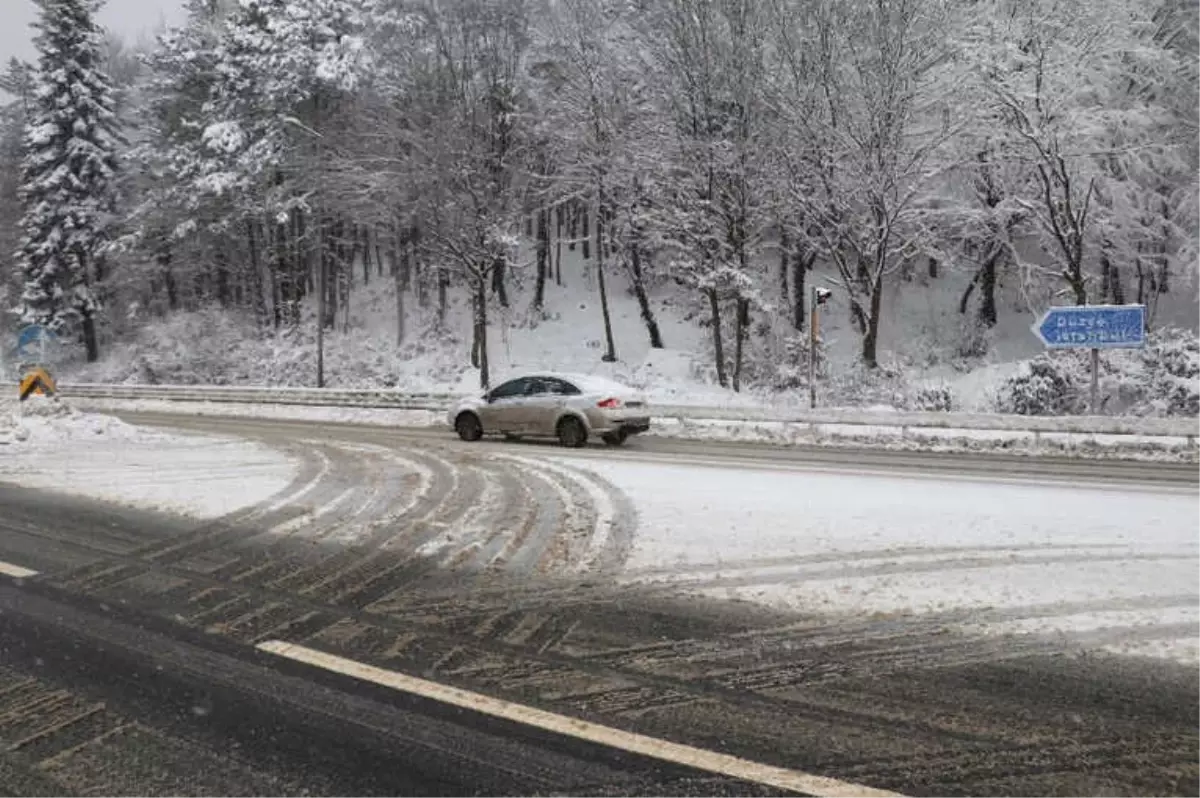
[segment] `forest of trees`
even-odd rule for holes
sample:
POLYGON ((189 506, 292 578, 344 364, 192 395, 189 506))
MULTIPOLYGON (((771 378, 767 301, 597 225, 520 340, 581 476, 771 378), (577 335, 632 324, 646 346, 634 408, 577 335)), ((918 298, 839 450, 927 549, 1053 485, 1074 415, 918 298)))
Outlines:
POLYGON ((768 316, 804 329, 807 275, 818 261, 828 269, 853 320, 865 366, 877 364, 884 279, 914 270, 964 269, 972 276, 955 312, 984 328, 997 323, 997 275, 1010 273, 1030 292, 1057 292, 1073 303, 1144 302, 1193 277, 1197 255, 1197 6, 1191 0, 188 0, 188 21, 145 52, 131 52, 94 29, 95 0, 40 0, 39 63, 11 62, 0 81, 11 100, 0 111, 0 297, 24 319, 79 331, 91 360, 99 355, 95 323, 133 303, 162 313, 214 303, 253 312, 264 330, 300 324, 302 302, 315 296, 326 327, 342 324, 352 281, 394 280, 397 345, 410 333, 411 301, 442 319, 450 296, 473 302, 472 359, 487 385, 489 311, 512 302, 512 280, 530 281, 539 307, 566 246, 584 248, 596 276, 601 306, 592 323, 604 332, 604 359, 615 358, 607 294, 617 283, 636 295, 651 346, 664 344, 646 291, 668 280, 695 294, 709 318, 718 382, 737 388, 758 320, 768 316), (529 265, 517 256, 521 241, 535 241, 529 265))

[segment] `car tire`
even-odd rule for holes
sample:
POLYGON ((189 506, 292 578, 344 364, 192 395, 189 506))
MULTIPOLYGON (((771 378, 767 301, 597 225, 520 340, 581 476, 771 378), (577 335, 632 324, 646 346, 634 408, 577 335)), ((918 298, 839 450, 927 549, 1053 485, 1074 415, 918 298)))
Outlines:
POLYGON ((569 416, 559 420, 557 427, 557 436, 561 445, 568 448, 580 448, 587 444, 587 430, 579 419, 569 416))
POLYGON ((606 433, 602 437, 603 441, 610 446, 620 446, 627 440, 628 434, 623 430, 619 430, 614 432, 606 433))
POLYGON ((461 440, 468 442, 474 442, 481 439, 483 435, 482 425, 478 416, 470 412, 464 412, 457 416, 455 420, 455 429, 461 440))

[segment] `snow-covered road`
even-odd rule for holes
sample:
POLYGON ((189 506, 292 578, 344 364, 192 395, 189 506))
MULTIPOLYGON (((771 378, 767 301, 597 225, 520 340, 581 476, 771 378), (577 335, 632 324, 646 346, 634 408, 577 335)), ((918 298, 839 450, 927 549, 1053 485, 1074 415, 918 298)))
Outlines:
POLYGON ((940 623, 962 630, 1050 636, 1068 649, 1104 649, 1197 662, 1200 631, 1197 519, 1200 503, 1194 491, 1060 485, 939 476, 935 478, 611 462, 560 458, 603 477, 630 498, 638 513, 638 530, 624 576, 628 582, 758 603, 803 613, 901 618, 940 623))

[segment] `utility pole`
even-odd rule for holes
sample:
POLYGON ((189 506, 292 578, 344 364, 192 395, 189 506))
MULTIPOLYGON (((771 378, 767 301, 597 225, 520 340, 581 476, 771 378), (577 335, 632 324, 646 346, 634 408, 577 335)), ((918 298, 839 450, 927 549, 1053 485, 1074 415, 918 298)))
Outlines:
MULTIPOLYGON (((319 186, 316 192, 315 211, 314 215, 316 220, 315 228, 318 242, 317 262, 318 272, 317 347, 317 364, 316 387, 325 388, 324 365, 324 324, 326 312, 327 271, 324 222, 320 199, 321 195, 319 186)), ((317 164, 322 164, 324 155, 323 149, 324 135, 293 116, 284 116, 281 121, 316 139, 317 164)))
POLYGON ((809 321, 810 325, 809 376, 810 409, 816 409, 816 371, 817 349, 819 338, 819 308, 831 297, 832 293, 829 289, 818 287, 813 287, 812 292, 810 316, 809 321))
POLYGON ((324 234, 324 220, 318 202, 317 211, 318 259, 318 300, 317 323, 317 372, 316 381, 318 389, 325 387, 324 370, 324 324, 326 313, 326 256, 324 234))

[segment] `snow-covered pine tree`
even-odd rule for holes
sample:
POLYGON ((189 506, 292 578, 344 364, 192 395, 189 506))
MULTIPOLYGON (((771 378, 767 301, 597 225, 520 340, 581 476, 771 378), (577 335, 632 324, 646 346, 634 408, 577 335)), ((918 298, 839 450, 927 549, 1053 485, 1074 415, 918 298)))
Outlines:
POLYGON ((101 33, 94 19, 100 0, 34 0, 40 12, 35 43, 39 56, 34 96, 25 131, 25 155, 22 166, 23 239, 18 257, 25 275, 20 312, 25 323, 39 323, 61 331, 80 324, 89 362, 99 359, 96 322, 98 312, 97 285, 104 277, 100 260, 108 234, 114 202, 117 131, 112 89, 101 63, 101 33))

